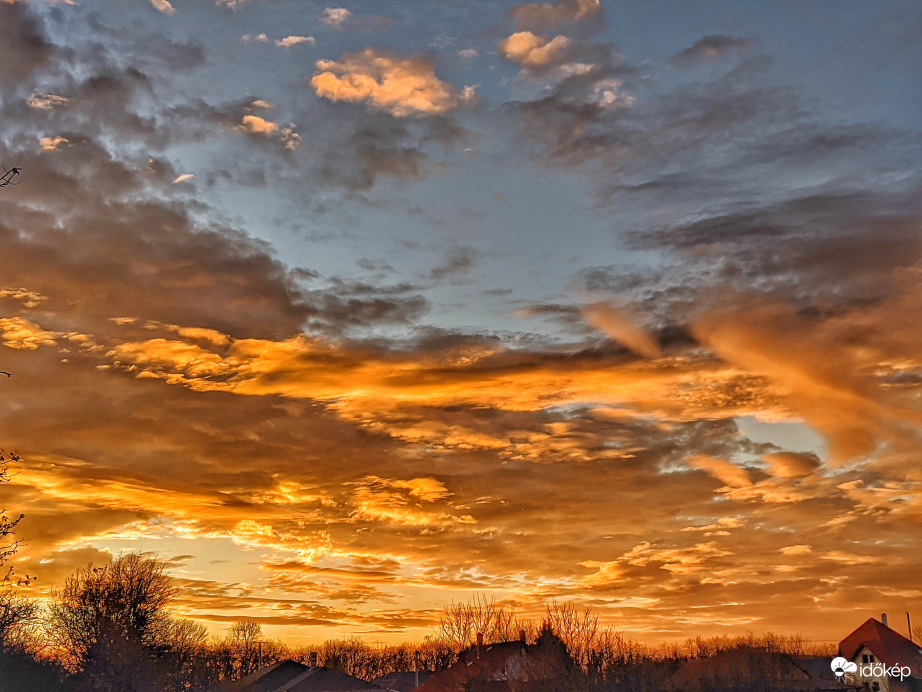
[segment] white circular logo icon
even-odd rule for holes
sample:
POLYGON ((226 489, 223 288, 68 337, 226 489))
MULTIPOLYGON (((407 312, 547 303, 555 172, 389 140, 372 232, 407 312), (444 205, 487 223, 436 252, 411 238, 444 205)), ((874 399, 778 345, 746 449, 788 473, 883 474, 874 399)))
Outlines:
POLYGON ((835 675, 839 678, 843 677, 845 673, 855 672, 857 669, 857 664, 849 661, 843 657, 835 657, 831 663, 831 668, 835 675))

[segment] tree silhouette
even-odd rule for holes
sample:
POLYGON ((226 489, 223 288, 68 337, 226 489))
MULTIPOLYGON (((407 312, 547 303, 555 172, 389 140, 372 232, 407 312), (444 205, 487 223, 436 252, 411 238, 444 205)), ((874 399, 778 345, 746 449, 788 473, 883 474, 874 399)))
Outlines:
POLYGON ((457 653, 473 644, 477 639, 477 634, 482 635, 484 642, 489 643, 518 639, 519 629, 534 630, 533 626, 517 620, 513 607, 497 604, 494 599, 477 594, 467 602, 454 603, 444 608, 438 626, 438 636, 457 653))
POLYGON ((170 633, 176 629, 169 607, 177 592, 169 576, 164 573, 165 562, 128 553, 106 566, 79 570, 67 578, 62 589, 54 592, 49 614, 49 627, 52 640, 64 654, 71 670, 80 676, 80 687, 85 690, 112 690, 143 692, 168 688, 163 679, 167 673, 159 663, 165 660, 170 650, 170 633))
MULTIPOLYGON (((24 647, 24 643, 38 619, 38 604, 18 596, 13 585, 28 584, 30 576, 14 581, 13 574, 13 566, 8 566, 0 579, 0 653, 6 654, 12 651, 21 651, 24 647)), ((13 539, 17 526, 24 517, 23 513, 13 520, 7 516, 5 508, 0 508, 0 568, 18 549, 22 539, 13 539)), ((9 467, 10 462, 18 462, 20 458, 16 453, 10 454, 0 450, 0 483, 9 482, 11 478, 9 467)))
MULTIPOLYGON (((28 575, 18 578, 14 578, 14 567, 4 565, 17 550, 22 540, 15 538, 16 530, 24 515, 12 518, 7 515, 5 508, 0 508, 0 688, 5 692, 33 691, 59 688, 61 671, 49 662, 36 660, 34 653, 39 648, 40 618, 40 608, 37 602, 18 594, 16 587, 29 584, 35 578, 28 575)), ((0 484, 11 481, 10 464, 20 461, 19 455, 0 450, 0 484)))
MULTIPOLYGON (((14 538, 17 526, 24 517, 24 513, 15 518, 10 518, 5 507, 0 509, 0 567, 17 551, 22 539, 14 538)), ((9 465, 20 460, 19 455, 0 450, 0 483, 9 482, 11 478, 9 465)), ((3 575, 3 581, 9 583, 12 579, 13 569, 11 565, 3 575)), ((27 577, 22 581, 29 581, 27 577)))

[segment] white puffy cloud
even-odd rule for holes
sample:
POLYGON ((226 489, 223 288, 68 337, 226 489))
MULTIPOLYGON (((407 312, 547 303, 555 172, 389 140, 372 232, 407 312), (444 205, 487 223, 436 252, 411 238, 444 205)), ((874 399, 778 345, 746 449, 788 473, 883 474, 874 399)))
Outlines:
POLYGON ((307 43, 312 45, 315 44, 315 40, 313 36, 290 35, 275 41, 275 45, 286 49, 300 44, 307 43))
POLYGON ((338 29, 343 28, 346 23, 350 21, 353 17, 352 13, 347 8, 340 8, 326 7, 321 15, 320 20, 323 23, 338 29))

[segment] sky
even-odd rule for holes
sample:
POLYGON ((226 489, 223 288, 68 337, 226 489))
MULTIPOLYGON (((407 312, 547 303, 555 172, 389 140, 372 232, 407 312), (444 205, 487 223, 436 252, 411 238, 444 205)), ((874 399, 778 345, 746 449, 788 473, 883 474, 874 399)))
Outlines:
POLYGON ((14 480, 0 489, 4 508, 24 514, 16 572, 39 576, 33 591, 45 597, 74 570, 134 550, 163 558, 182 589, 177 608, 221 635, 235 620, 255 619, 268 635, 297 644, 356 634, 370 641, 418 640, 431 633, 443 606, 479 595, 536 615, 550 599, 589 607, 626 635, 650 642, 766 630, 837 642, 869 616, 922 614, 922 11, 916 1, 782 0, 766 3, 563 0, 523 4, 467 0, 319 3, 302 0, 0 0, 0 163, 21 168, 18 184, 0 189, 0 367, 0 442, 23 456, 14 480))

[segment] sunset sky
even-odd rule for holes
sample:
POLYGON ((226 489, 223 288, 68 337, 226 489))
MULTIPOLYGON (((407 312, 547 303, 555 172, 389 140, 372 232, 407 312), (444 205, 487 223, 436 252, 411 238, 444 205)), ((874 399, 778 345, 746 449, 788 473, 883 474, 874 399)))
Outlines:
POLYGON ((16 478, 0 490, 2 507, 24 514, 16 572, 37 575, 36 594, 45 595, 75 569, 136 549, 165 558, 182 588, 179 607, 220 635, 234 620, 255 619, 269 636, 297 643, 355 634, 371 641, 417 640, 430 633, 443 605, 479 594, 537 613, 550 598, 587 605, 627 635, 650 642, 713 634, 773 631, 835 641, 884 610, 904 634, 907 609, 922 621, 922 10, 918 0, 775 0, 771 2, 560 0, 551 4, 476 0, 347 0, 343 5, 294 0, 0 0, 0 163, 22 168, 21 184, 0 189, 0 358, 0 446, 23 454, 16 478))

